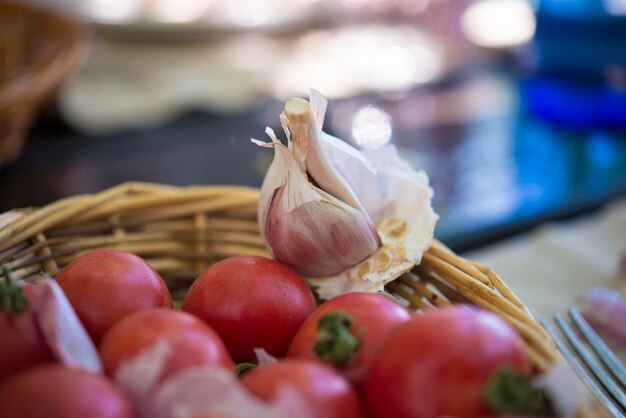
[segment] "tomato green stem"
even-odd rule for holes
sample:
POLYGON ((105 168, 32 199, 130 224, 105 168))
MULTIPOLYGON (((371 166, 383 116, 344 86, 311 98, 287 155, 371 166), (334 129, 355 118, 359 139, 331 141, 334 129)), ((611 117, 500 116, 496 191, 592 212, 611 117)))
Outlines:
POLYGON ((355 354, 359 349, 362 338, 351 333, 352 320, 346 312, 340 311, 327 313, 319 319, 316 339, 314 347, 314 351, 319 358, 336 366, 345 366, 350 364, 353 360, 355 354))
POLYGON ((528 378, 507 367, 503 367, 494 372, 487 383, 483 391, 484 398, 488 406, 495 412, 501 414, 512 414, 529 415, 541 417, 556 417, 554 409, 546 391, 540 388, 533 386, 528 378))
POLYGON ((10 314, 16 314, 28 309, 28 302, 21 287, 12 280, 11 274, 5 263, 1 267, 3 276, 0 280, 0 310, 10 314))
POLYGON ((259 366, 255 363, 249 362, 244 362, 242 363, 238 363, 236 366, 236 370, 235 370, 237 375, 240 376, 245 373, 259 366))

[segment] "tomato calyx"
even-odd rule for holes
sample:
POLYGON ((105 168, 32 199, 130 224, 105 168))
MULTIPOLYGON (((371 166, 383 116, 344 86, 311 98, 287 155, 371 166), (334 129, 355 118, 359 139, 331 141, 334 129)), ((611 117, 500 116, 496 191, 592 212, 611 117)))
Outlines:
POLYGON ((336 366, 346 366, 352 363, 354 356, 360 347, 362 339, 360 335, 354 335, 350 330, 353 321, 349 314, 343 311, 338 311, 334 312, 330 312, 322 316, 319 321, 314 349, 315 354, 322 360, 326 361, 336 366))
POLYGON ((530 379, 506 366, 500 368, 493 373, 483 390, 483 397, 489 407, 495 412, 502 414, 511 414, 528 415, 542 417, 554 417, 556 416, 553 406, 547 393, 544 389, 532 385, 530 379))
POLYGON ((26 297, 21 287, 15 283, 11 276, 9 269, 6 265, 2 265, 2 277, 0 277, 0 310, 1 310, 11 315, 17 314, 27 310, 29 305, 26 297))
POLYGON ((236 364, 235 369, 237 376, 240 376, 258 367, 258 364, 251 362, 244 362, 236 364))

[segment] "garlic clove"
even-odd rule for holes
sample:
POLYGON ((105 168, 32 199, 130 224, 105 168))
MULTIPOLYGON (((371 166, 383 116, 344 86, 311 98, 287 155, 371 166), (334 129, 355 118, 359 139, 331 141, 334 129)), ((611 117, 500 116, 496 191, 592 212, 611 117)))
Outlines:
POLYGON ((292 268, 302 275, 312 277, 327 276, 337 274, 358 263, 374 252, 379 246, 378 236, 374 227, 364 214, 319 189, 320 199, 307 202, 289 211, 282 210, 283 202, 289 199, 290 192, 285 186, 276 191, 265 225, 265 236, 275 259, 292 268))
POLYGON ((315 119, 316 123, 317 131, 322 132, 324 121, 328 103, 327 99, 318 91, 314 89, 311 89, 309 103, 315 119))
POLYGON ((307 174, 302 171, 291 150, 272 138, 272 143, 254 143, 275 148, 275 157, 262 188, 262 202, 259 208, 259 221, 266 244, 273 258, 289 266, 299 273, 305 276, 317 277, 337 274, 366 258, 378 248, 379 242, 376 230, 366 214, 352 207, 308 182, 307 174))
POLYGON ((379 186, 378 171, 362 152, 353 147, 345 141, 325 133, 322 133, 322 147, 324 152, 329 158, 336 169, 356 195, 367 213, 373 219, 377 209, 385 197, 382 192, 382 188, 379 186))

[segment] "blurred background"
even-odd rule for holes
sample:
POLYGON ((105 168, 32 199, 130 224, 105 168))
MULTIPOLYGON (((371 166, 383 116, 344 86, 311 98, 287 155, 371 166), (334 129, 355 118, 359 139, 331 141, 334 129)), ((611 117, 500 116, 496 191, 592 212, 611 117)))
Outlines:
POLYGON ((260 185, 273 153, 250 144, 250 137, 262 138, 265 125, 275 127, 285 98, 306 95, 314 87, 331 100, 325 130, 355 145, 371 149, 393 142, 408 161, 429 174, 435 193, 435 208, 441 216, 435 235, 457 251, 469 250, 547 221, 587 213, 626 195, 626 0, 293 0, 42 0, 0 4, 0 142, 0 210, 48 203, 65 196, 98 191, 125 181, 151 181, 178 185, 207 184, 260 185))

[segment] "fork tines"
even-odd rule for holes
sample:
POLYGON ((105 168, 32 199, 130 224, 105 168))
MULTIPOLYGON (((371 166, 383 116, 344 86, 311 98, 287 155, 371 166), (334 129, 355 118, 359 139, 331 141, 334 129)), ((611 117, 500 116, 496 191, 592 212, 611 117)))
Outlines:
POLYGON ((557 327, 545 320, 540 323, 552 337, 566 359, 599 399, 608 411, 615 417, 626 417, 626 370, 621 362, 590 326, 575 307, 568 310, 569 320, 560 314, 555 315, 554 320, 557 327))

